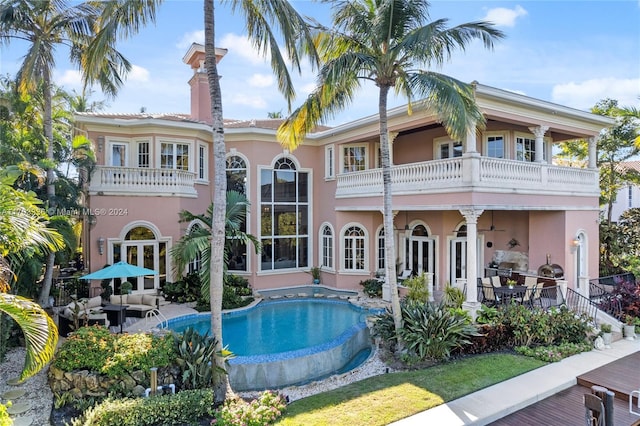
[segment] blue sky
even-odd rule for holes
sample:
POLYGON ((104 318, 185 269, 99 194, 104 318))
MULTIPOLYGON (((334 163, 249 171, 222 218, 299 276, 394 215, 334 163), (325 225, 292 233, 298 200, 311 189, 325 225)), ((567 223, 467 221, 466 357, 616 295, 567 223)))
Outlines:
MULTIPOLYGON (((639 0, 603 1, 432 1, 431 19, 448 18, 451 25, 478 20, 493 21, 508 37, 498 43, 494 51, 487 51, 476 42, 465 52, 457 52, 454 59, 440 71, 467 82, 476 80, 483 84, 520 93, 540 99, 586 110, 605 97, 616 99, 623 105, 640 107, 640 4, 639 0)), ((119 48, 135 66, 117 98, 108 100, 107 112, 139 112, 142 106, 150 113, 175 112, 189 113, 189 88, 187 83, 191 75, 190 68, 181 62, 191 42, 203 42, 202 2, 193 0, 166 0, 160 9, 156 25, 147 28, 134 38, 120 43, 119 48)), ((217 44, 230 50, 218 67, 222 77, 224 117, 237 119, 266 118, 268 112, 279 111, 286 115, 286 103, 277 91, 268 63, 252 50, 244 35, 244 26, 239 15, 233 16, 227 7, 216 3, 217 44)), ((337 124, 377 113, 377 89, 371 85, 360 91, 355 103, 328 124, 337 124)), ((65 88, 80 90, 79 75, 65 60, 69 52, 60 48, 54 80, 65 88)), ((14 75, 26 50, 23 44, 13 44, 0 49, 0 73, 14 75)), ((325 23, 329 23, 329 8, 316 2, 292 0, 297 9, 325 23)), ((296 76, 296 86, 300 101, 313 88, 315 76, 310 68, 305 68, 302 76, 296 76)), ((390 106, 403 105, 403 99, 391 99, 390 106)), ((103 99, 99 92, 94 99, 103 99)))

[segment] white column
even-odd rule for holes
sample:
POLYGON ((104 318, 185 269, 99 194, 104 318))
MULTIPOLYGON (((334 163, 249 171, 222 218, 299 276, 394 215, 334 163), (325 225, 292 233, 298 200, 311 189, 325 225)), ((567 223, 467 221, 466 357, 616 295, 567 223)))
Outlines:
POLYGON ((588 168, 591 169, 596 169, 597 167, 597 141, 596 137, 589 137, 588 140, 588 168))
POLYGON ((466 153, 477 152, 476 147, 477 143, 476 134, 476 127, 474 124, 473 128, 467 131, 466 137, 464 141, 464 152, 466 153))
POLYGON ((478 219, 484 210, 468 208, 470 209, 461 209, 460 212, 465 218, 467 229, 466 260, 467 260, 466 271, 467 285, 466 300, 463 304, 463 308, 470 312, 471 316, 475 320, 477 311, 481 305, 477 300, 477 260, 478 256, 477 249, 477 225, 478 219))
POLYGON ((534 134, 535 138, 535 162, 544 162, 543 151, 544 135, 549 128, 548 126, 541 126, 534 127, 529 127, 529 130, 534 134))

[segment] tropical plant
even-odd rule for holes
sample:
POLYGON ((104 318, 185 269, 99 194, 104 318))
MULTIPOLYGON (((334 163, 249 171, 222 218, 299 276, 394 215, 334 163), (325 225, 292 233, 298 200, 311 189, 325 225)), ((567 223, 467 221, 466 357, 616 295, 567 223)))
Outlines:
POLYGON ((174 339, 176 352, 177 353, 175 361, 180 369, 183 389, 204 389, 212 386, 214 379, 214 373, 226 374, 226 370, 220 368, 217 363, 212 362, 215 356, 221 356, 223 364, 233 355, 229 351, 225 349, 220 353, 216 354, 217 339, 208 336, 208 332, 201 336, 194 328, 189 327, 181 334, 177 334, 174 339))
POLYGON ((471 325, 468 316, 463 316, 440 305, 429 303, 408 302, 403 305, 403 328, 398 332, 398 336, 404 341, 408 350, 416 354, 419 359, 424 360, 428 359, 441 360, 447 359, 453 349, 470 343, 470 337, 479 335, 475 326, 471 325))
POLYGON ((20 377, 24 379, 36 373, 52 359, 58 340, 57 327, 49 315, 36 303, 19 296, 7 294, 15 277, 8 259, 20 260, 37 250, 54 251, 62 246, 61 236, 54 230, 47 228, 46 224, 47 214, 37 206, 41 203, 34 194, 14 189, 11 185, 20 169, 15 168, 10 170, 0 169, 0 310, 14 319, 23 332, 27 351, 24 367, 20 377))
MULTIPOLYGON (((22 93, 34 93, 37 86, 41 87, 43 97, 42 101, 43 133, 47 142, 46 171, 47 198, 51 207, 56 208, 55 169, 52 109, 52 75, 55 65, 55 50, 59 47, 69 47, 71 62, 79 66, 85 85, 99 84, 107 95, 114 96, 121 85, 123 74, 130 70, 131 64, 114 48, 117 39, 131 36, 149 21, 154 21, 156 7, 160 0, 141 1, 137 0, 116 0, 104 2, 88 1, 70 6, 66 0, 5 0, 0 5, 0 43, 7 44, 15 40, 27 41, 27 52, 17 75, 18 87, 22 93)), ((55 254, 52 250, 47 256, 45 276, 39 301, 42 306, 47 306, 51 287, 55 254)))
POLYGON ((461 308, 465 300, 465 296, 462 290, 447 283, 447 284, 444 290, 443 298, 443 302, 447 307, 456 308, 461 308))
POLYGON ((430 294, 427 285, 427 277, 425 273, 420 274, 412 276, 404 280, 402 284, 409 289, 406 297, 411 301, 425 303, 429 302, 429 296, 430 294))
POLYGON ((440 19, 427 23, 429 4, 426 0, 355 0, 337 2, 333 16, 333 29, 321 27, 315 36, 316 44, 322 62, 318 86, 301 106, 278 128, 278 137, 282 144, 291 150, 295 149, 318 123, 344 109, 353 98, 361 81, 372 81, 379 90, 378 106, 381 159, 383 179, 383 212, 385 243, 385 265, 396 329, 402 329, 402 318, 394 262, 396 258, 394 242, 389 134, 387 124, 387 99, 391 88, 409 100, 408 112, 412 112, 413 99, 420 98, 429 111, 436 114, 450 136, 455 140, 464 140, 467 132, 484 123, 484 119, 474 100, 473 87, 448 76, 422 68, 434 65, 438 66, 449 60, 455 49, 463 50, 472 40, 479 39, 488 49, 504 35, 489 23, 480 21, 462 24, 447 28, 447 19, 440 19))
POLYGON ((371 278, 360 282, 360 285, 363 286, 363 291, 367 296, 372 297, 382 297, 382 291, 383 281, 376 278, 371 278))
MULTIPOLYGON (((211 329, 214 335, 222 336, 222 300, 225 260, 224 255, 226 222, 224 209, 227 189, 226 174, 226 153, 222 107, 222 97, 217 66, 215 39, 215 17, 214 0, 204 0, 205 59, 211 102, 213 141, 214 175, 212 200, 214 208, 212 212, 210 274, 209 285, 211 309, 211 329)), ((285 0, 262 2, 230 0, 234 11, 239 10, 243 15, 249 38, 262 55, 270 52, 272 69, 276 75, 279 89, 284 95, 290 107, 295 91, 288 70, 288 66, 277 42, 276 33, 281 34, 289 64, 300 73, 302 54, 310 56, 313 64, 318 63, 312 38, 302 16, 285 0)), ((227 381, 224 375, 216 384, 215 391, 216 401, 220 402, 224 400, 226 393, 227 381)), ((218 341, 218 350, 222 350, 222 337, 218 341)))
MULTIPOLYGON (((196 215, 188 211, 180 211, 180 223, 197 221, 199 226, 194 226, 189 233, 182 237, 172 248, 170 252, 174 262, 174 271, 179 274, 184 271, 188 263, 200 256, 202 263, 198 272, 201 284, 201 295, 205 300, 209 300, 210 291, 211 247, 213 215, 215 208, 212 203, 205 214, 196 215)), ((248 201, 245 195, 235 191, 228 191, 226 201, 224 261, 225 271, 231 249, 231 245, 240 241, 244 243, 251 242, 258 254, 261 246, 257 238, 241 230, 241 225, 245 219, 248 201)))

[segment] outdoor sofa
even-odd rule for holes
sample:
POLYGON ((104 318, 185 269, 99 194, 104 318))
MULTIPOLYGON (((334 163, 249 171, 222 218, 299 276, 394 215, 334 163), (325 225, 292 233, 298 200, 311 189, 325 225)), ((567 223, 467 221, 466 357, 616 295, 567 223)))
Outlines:
POLYGON ((127 294, 123 295, 114 295, 110 296, 110 304, 117 305, 126 305, 126 316, 142 318, 146 315, 146 313, 154 309, 160 309, 158 308, 166 303, 164 298, 165 297, 147 294, 127 294))
POLYGON ((102 299, 99 295, 88 299, 79 299, 68 304, 61 309, 58 316, 58 331, 61 336, 65 337, 74 329, 74 317, 78 315, 78 322, 79 326, 96 324, 108 327, 110 324, 106 313, 102 311, 102 299))

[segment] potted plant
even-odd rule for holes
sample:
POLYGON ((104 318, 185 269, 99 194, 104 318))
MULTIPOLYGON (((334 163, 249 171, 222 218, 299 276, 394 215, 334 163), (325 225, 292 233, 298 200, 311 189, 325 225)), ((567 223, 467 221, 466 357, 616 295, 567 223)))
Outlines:
POLYGON ((600 330, 605 348, 610 348, 610 345, 612 341, 612 326, 609 324, 601 324, 600 326, 600 330))
POLYGON ((623 327, 624 338, 627 340, 634 340, 635 338, 635 318, 631 315, 627 314, 624 319, 625 323, 623 327))
POLYGON ((507 283, 509 289, 513 289, 516 284, 517 284, 516 280, 510 279, 509 280, 508 278, 507 283))
POLYGON ((313 268, 312 266, 308 272, 309 273, 312 275, 313 281, 314 284, 318 284, 320 283, 321 271, 321 267, 315 266, 313 268))

